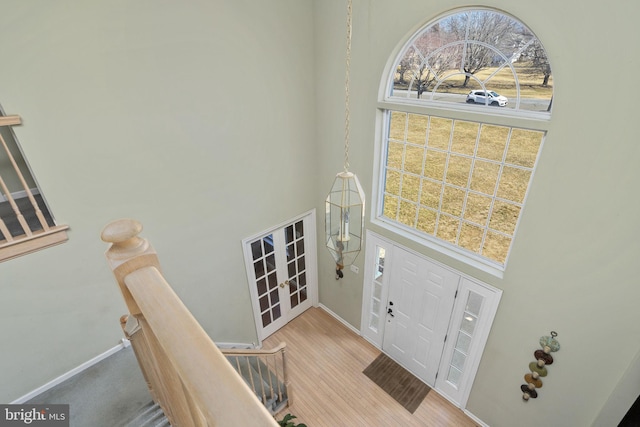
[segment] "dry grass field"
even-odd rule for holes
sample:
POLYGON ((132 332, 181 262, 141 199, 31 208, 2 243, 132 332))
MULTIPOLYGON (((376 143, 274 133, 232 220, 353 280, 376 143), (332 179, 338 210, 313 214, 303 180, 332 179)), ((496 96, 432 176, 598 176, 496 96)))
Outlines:
POLYGON ((506 259, 544 133, 540 132, 401 112, 393 112, 390 127, 384 205, 385 216, 503 264, 506 259))

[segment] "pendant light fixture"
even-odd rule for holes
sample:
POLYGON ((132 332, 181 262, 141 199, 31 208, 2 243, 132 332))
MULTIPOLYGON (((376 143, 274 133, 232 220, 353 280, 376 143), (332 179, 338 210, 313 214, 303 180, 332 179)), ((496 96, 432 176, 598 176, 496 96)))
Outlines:
POLYGON ((343 277, 343 268, 353 263, 358 254, 361 250, 364 230, 364 214, 365 202, 364 193, 356 175, 348 170, 349 166, 349 134, 350 128, 349 93, 352 20, 352 0, 348 0, 347 19, 346 77, 345 82, 345 108, 344 169, 337 174, 332 187, 326 199, 325 214, 325 228, 326 246, 336 262, 336 279, 343 277))

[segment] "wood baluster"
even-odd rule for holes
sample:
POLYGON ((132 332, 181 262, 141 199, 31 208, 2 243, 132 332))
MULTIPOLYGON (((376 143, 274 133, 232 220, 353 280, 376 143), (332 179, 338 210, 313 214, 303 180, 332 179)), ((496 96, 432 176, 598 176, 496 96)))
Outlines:
POLYGON ((287 395, 287 406, 293 405, 293 397, 292 386, 289 381, 288 376, 286 362, 286 348, 282 348, 281 352, 282 362, 282 375, 285 391, 287 395))
MULTIPOLYGON (((16 203, 4 181, 0 175, 0 187, 15 214, 24 234, 28 236, 32 236, 32 232, 29 226, 16 203)), ((9 236, 8 241, 12 240, 10 232, 5 233, 6 226, 3 220, 3 227, 2 231, 5 236, 9 236)), ((0 133, 0 140, 2 137, 0 133)))
MULTIPOLYGON (((273 397, 275 392, 273 384, 273 377, 272 372, 270 365, 270 361, 273 357, 273 355, 266 355, 263 357, 258 357, 258 360, 263 362, 266 368, 266 374, 268 377, 268 382, 270 395, 273 397)), ((276 384, 277 386, 277 382, 276 380, 276 384)))
POLYGON ((168 415, 171 425, 184 426, 197 426, 196 422, 191 411, 191 407, 188 396, 185 393, 183 384, 181 378, 162 347, 162 345, 144 317, 138 319, 145 334, 151 353, 151 362, 155 371, 159 372, 160 384, 163 393, 166 397, 168 415))
POLYGON ((153 362, 153 355, 143 330, 138 321, 135 317, 126 315, 121 317, 121 324, 126 338, 130 341, 140 368, 147 383, 152 398, 163 410, 170 423, 175 424, 176 420, 169 404, 169 398, 162 381, 162 373, 158 371, 157 364, 153 362), (123 324, 123 317, 125 319, 123 324))
POLYGON ((260 391, 262 398, 262 400, 266 406, 267 402, 267 399, 265 387, 265 380, 262 372, 261 365, 260 361, 261 363, 260 357, 256 356, 255 358, 257 367, 258 376, 260 380, 259 384, 260 384, 260 391))
POLYGON ((14 239, 7 227, 4 221, 0 218, 0 231, 3 235, 4 239, 8 242, 12 242, 14 239))
MULTIPOLYGON (((14 169, 31 204, 43 230, 48 231, 50 228, 35 198, 15 160, 6 143, 5 140, 0 133, 0 140, 14 169)), ((20 212, 12 197, 10 193, 2 181, 3 190, 7 196, 7 198, 10 202, 12 207, 17 214, 20 212)), ((24 234, 31 235, 31 230, 25 221, 24 223, 18 218, 25 231, 28 230, 29 232, 24 234)))

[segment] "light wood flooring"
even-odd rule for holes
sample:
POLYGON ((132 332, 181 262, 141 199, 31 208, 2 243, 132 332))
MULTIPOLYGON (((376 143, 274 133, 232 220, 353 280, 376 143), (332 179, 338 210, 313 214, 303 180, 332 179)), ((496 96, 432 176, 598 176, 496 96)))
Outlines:
POLYGON ((321 308, 311 308, 265 340, 262 345, 265 350, 274 347, 283 341, 287 344, 287 367, 292 385, 293 404, 275 417, 279 419, 288 412, 298 417, 295 421, 306 424, 310 427, 391 427, 395 426, 466 427, 478 426, 475 422, 432 389, 413 415, 404 408, 369 379, 361 372, 381 353, 374 346, 341 323, 321 308))

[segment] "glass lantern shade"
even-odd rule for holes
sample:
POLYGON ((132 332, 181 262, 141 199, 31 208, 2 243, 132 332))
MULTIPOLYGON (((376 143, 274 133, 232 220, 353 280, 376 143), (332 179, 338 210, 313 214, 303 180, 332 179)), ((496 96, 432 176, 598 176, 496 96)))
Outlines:
POLYGON ((327 247, 336 262, 338 270, 353 263, 361 249, 362 245, 364 218, 364 193, 356 175, 348 171, 344 171, 337 174, 330 192, 326 200, 325 238, 327 247))

